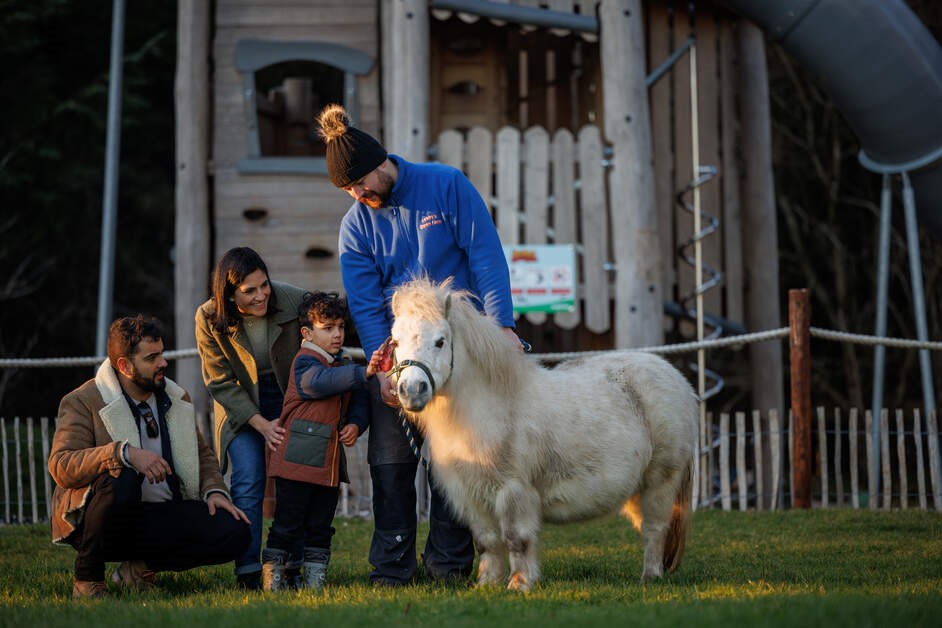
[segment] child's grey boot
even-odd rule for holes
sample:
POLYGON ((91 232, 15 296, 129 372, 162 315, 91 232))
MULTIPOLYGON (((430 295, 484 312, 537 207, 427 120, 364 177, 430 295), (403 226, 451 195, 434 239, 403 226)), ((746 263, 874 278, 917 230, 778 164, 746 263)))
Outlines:
POLYGON ((265 548, 262 553, 262 587, 265 592, 282 590, 286 588, 285 569, 285 565, 287 560, 288 552, 284 550, 265 548))
POLYGON ((304 550, 304 571, 303 580, 304 588, 320 590, 324 587, 327 569, 330 557, 330 550, 322 548, 314 548, 306 547, 304 550))

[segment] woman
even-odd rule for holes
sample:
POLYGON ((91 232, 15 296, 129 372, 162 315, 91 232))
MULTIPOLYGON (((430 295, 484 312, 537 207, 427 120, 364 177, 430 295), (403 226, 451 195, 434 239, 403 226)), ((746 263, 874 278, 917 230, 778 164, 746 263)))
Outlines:
POLYGON ((305 291, 292 285, 271 281, 264 260, 251 248, 239 247, 228 250, 218 262, 213 275, 212 298, 198 308, 196 314, 196 337, 204 381, 214 401, 215 446, 223 474, 231 461, 232 470, 230 491, 234 504, 245 512, 251 522, 252 542, 244 554, 236 560, 235 569, 238 586, 249 589, 261 589, 261 536, 266 473, 265 447, 275 450, 285 434, 279 420, 285 388, 288 383, 290 366, 299 346, 300 328, 297 310, 305 291))

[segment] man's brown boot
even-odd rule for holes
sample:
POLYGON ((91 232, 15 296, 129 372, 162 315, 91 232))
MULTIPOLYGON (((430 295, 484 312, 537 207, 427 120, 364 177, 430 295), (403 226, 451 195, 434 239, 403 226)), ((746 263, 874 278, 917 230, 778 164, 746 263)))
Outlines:
POLYGON ((144 561, 138 560, 121 562, 112 575, 112 581, 127 588, 137 590, 144 590, 156 587, 156 575, 154 571, 148 569, 144 561))
POLYGON ((73 585, 73 598, 106 598, 109 594, 108 587, 104 581, 85 581, 75 579, 73 585))

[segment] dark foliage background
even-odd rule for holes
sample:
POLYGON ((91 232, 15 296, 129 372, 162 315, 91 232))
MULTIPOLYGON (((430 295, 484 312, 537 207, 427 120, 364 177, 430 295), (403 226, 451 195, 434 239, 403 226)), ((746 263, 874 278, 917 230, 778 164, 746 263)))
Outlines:
MULTIPOLYGON (((108 0, 0 0, 0 177, 0 357, 86 356, 94 353, 112 2, 108 0)), ((876 242, 880 178, 864 171, 857 162, 858 143, 828 99, 796 64, 773 43, 767 49, 770 70, 781 275, 779 298, 787 315, 787 288, 806 287, 812 291, 812 325, 866 333, 874 330, 876 242)), ((146 311, 168 323, 167 347, 178 347, 172 331, 173 149, 176 2, 127 2, 114 315, 146 311)), ((872 372, 872 348, 819 342, 814 344, 814 403, 844 407, 868 405, 872 372)), ((60 396, 92 375, 91 367, 0 370, 0 416, 54 416, 60 396)), ((895 200, 889 331, 892 336, 915 337, 900 198, 895 200)), ((922 405, 916 352, 890 349, 888 353, 887 404, 892 407, 922 405)), ((931 338, 942 338, 942 244, 923 233, 922 252, 931 338)), ((939 38, 942 33, 942 3, 932 0, 910 0, 910 5, 939 38)), ((730 390, 739 410, 747 396, 730 390)), ((934 355, 935 374, 942 373, 939 355, 934 355)), ((180 348, 193 345, 184 338, 180 348)))
MULTIPOLYGON (((111 0, 3 0, 0 9, 0 120, 0 269, 0 355, 6 357, 86 356, 94 354, 112 14, 111 0)), ((174 346, 172 335, 173 143, 173 85, 175 68, 176 2, 128 2, 126 9, 125 50, 114 303, 114 316, 148 311, 170 324, 168 346, 174 346)), ((0 415, 54 416, 60 396, 92 375, 91 367, 76 368, 0 370, 0 415)))
MULTIPOLYGON (((882 177, 865 171, 858 161, 860 144, 826 94, 818 88, 807 73, 776 44, 767 45, 769 67, 775 179, 779 238, 781 305, 787 318, 788 288, 809 288, 813 326, 871 335, 875 331, 877 250, 882 177)), ((874 347, 813 340, 813 404, 826 406, 867 408, 871 404, 874 347)), ((900 181, 894 179, 888 319, 888 336, 917 338, 913 306, 900 181)), ((887 348, 884 406, 891 408, 923 407, 917 351, 887 348)), ((920 247, 930 340, 942 338, 942 233, 931 234, 921 229, 920 247)), ((909 4, 938 40, 942 40, 942 3, 935 0, 913 0, 909 4)), ((936 383, 942 370, 939 352, 931 352, 936 383)))

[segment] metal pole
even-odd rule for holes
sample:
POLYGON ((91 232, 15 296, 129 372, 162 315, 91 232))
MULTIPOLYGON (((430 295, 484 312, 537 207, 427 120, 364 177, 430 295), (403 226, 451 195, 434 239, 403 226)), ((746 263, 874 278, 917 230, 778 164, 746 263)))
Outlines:
MULTIPOLYGON (((916 214, 914 192, 907 172, 901 172, 903 184, 903 201, 907 235, 907 244, 918 340, 924 342, 928 341, 928 334, 926 312, 916 214)), ((924 403, 925 431, 929 435, 928 422, 936 411, 936 406, 929 349, 919 349, 919 357, 924 403)), ((935 447, 935 467, 941 469, 939 447, 935 447)))
POLYGON ((113 18, 112 22, 106 150, 105 179, 103 198, 101 243, 96 343, 96 357, 105 355, 107 334, 112 315, 113 274, 115 248, 118 180, 118 165, 120 153, 120 124, 122 81, 122 65, 125 7, 124 0, 113 0, 113 18))
MULTIPOLYGON (((903 201, 907 235, 907 244, 914 306, 917 328, 917 339, 923 342, 928 341, 928 334, 926 316, 926 311, 917 224, 914 194, 908 174, 904 171, 901 176, 903 181, 903 201)), ((928 349, 919 349, 919 356, 922 379, 925 415, 935 411, 936 407, 932 379, 930 355, 928 349)))
MULTIPOLYGON (((875 335, 882 338, 886 335, 888 299, 888 285, 891 215, 891 176, 884 173, 881 197, 881 210, 878 251, 876 326, 875 335)), ((872 500, 879 494, 880 473, 880 440, 881 432, 878 418, 882 412, 885 372, 885 358, 886 346, 881 344, 875 346, 873 387, 871 409, 873 418, 872 436, 874 459, 873 465, 868 469, 868 489, 872 500)))

